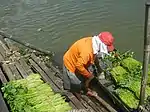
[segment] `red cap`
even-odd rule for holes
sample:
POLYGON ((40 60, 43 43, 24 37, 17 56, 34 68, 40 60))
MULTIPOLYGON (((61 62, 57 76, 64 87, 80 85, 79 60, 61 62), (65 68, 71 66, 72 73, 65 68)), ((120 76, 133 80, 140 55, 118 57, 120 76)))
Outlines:
POLYGON ((102 32, 98 35, 100 39, 106 46, 107 44, 108 51, 113 51, 114 49, 114 44, 113 46, 114 40, 114 38, 110 32, 102 32))

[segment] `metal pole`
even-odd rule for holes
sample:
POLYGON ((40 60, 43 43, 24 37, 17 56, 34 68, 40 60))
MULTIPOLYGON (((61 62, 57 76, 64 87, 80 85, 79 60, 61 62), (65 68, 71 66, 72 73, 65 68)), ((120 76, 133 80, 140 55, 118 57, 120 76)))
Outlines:
POLYGON ((145 90, 147 82, 148 72, 149 57, 150 55, 150 0, 147 0, 145 6, 146 6, 145 11, 145 19, 144 34, 144 50, 143 61, 142 76, 141 83, 140 98, 139 106, 142 106, 144 104, 145 94, 145 90))

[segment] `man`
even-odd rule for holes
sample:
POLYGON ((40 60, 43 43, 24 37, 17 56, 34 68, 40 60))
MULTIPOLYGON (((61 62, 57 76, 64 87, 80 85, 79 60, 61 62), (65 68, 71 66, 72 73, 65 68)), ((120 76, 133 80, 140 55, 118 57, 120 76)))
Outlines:
MULTIPOLYGON (((80 93, 82 89, 86 89, 88 94, 91 95, 92 95, 91 91, 89 88, 89 84, 94 77, 94 74, 90 71, 88 70, 88 66, 89 67, 97 62, 97 57, 99 56, 103 58, 106 55, 111 51, 115 50, 114 49, 113 42, 114 44, 114 39, 111 33, 109 32, 102 32, 98 35, 93 37, 86 37, 79 40, 74 43, 64 55, 63 60, 64 64, 63 69, 63 75, 64 89, 69 90, 75 94, 78 98, 80 97, 80 93)), ((99 71, 100 71, 100 67, 98 66, 97 66, 99 71)))

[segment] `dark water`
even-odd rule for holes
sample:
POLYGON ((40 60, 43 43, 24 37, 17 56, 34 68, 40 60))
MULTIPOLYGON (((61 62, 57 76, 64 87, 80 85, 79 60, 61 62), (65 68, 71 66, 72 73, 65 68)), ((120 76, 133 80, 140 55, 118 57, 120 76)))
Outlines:
POLYGON ((0 28, 8 33, 13 35, 14 38, 17 38, 23 41, 31 43, 36 46, 43 49, 47 50, 51 50, 57 52, 57 61, 61 61, 62 54, 74 41, 85 36, 89 36, 92 35, 97 34, 102 31, 108 31, 112 32, 115 38, 115 45, 119 50, 123 51, 131 49, 135 54, 137 59, 141 61, 143 52, 143 37, 144 15, 144 0, 0 0, 0 28))

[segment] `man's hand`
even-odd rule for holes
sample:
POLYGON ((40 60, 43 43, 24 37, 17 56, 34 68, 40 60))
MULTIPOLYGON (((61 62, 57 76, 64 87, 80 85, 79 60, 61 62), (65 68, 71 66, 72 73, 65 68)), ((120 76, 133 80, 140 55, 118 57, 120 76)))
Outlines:
POLYGON ((96 92, 91 90, 92 89, 88 89, 87 94, 89 96, 91 96, 96 97, 97 95, 97 93, 96 92))
POLYGON ((90 75, 92 76, 88 78, 85 82, 85 87, 88 88, 89 88, 89 84, 94 77, 94 75, 90 75))

